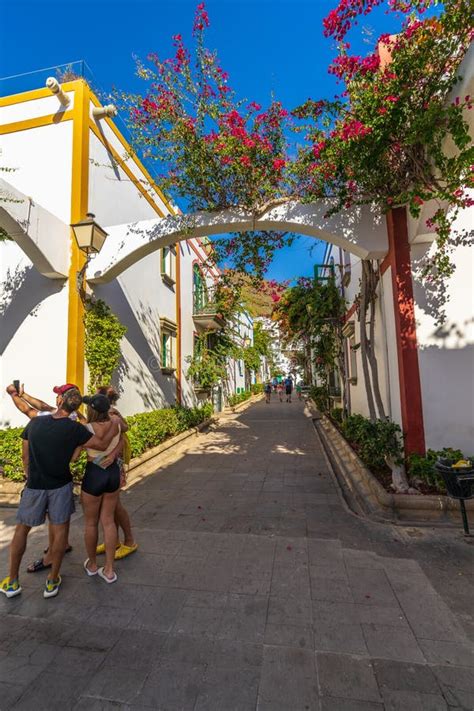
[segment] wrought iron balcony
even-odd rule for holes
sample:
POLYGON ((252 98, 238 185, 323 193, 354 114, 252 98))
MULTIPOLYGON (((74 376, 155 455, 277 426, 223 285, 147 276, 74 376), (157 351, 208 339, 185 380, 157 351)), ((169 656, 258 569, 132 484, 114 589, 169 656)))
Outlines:
POLYGON ((218 311, 218 306, 212 297, 212 293, 205 291, 195 291, 193 295, 193 318, 197 326, 201 327, 204 330, 220 330, 225 324, 224 319, 218 311))

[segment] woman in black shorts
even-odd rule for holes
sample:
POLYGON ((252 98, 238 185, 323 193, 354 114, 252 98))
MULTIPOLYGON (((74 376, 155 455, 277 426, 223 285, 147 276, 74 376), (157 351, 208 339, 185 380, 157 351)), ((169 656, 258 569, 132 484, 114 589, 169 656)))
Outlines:
POLYGON ((117 541, 117 530, 114 519, 115 511, 118 502, 120 489, 120 468, 117 460, 122 447, 121 429, 117 417, 109 415, 110 403, 107 397, 99 393, 90 397, 84 397, 82 401, 88 405, 88 428, 101 437, 106 437, 112 428, 114 433, 112 440, 104 452, 85 448, 88 459, 82 485, 82 503, 85 521, 85 545, 88 557, 84 563, 84 569, 88 576, 98 575, 107 583, 114 583, 118 579, 113 567, 117 541), (102 525, 105 545, 105 565, 99 569, 96 562, 96 550, 98 538, 98 528, 99 520, 102 525))

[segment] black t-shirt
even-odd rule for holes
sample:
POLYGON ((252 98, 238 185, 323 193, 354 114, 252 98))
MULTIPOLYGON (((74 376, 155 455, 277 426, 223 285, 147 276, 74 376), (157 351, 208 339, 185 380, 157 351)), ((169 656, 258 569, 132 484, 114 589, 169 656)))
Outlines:
POLYGON ((28 488, 37 489, 55 489, 63 486, 72 481, 70 469, 70 461, 76 447, 85 444, 93 435, 87 428, 67 417, 56 418, 52 416, 34 417, 28 424, 21 435, 24 440, 28 440, 29 450, 29 472, 27 484, 28 488))

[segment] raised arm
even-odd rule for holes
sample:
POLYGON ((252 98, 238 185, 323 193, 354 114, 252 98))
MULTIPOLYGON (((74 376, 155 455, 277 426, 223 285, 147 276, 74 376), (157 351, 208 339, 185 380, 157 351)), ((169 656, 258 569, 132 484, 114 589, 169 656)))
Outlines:
POLYGON ((38 410, 33 407, 27 402, 18 394, 14 385, 9 385, 6 389, 7 393, 11 396, 12 401, 17 409, 31 419, 38 415, 38 410))
POLYGON ((114 436, 116 436, 118 432, 119 424, 115 418, 109 422, 109 427, 104 427, 99 435, 95 430, 93 437, 89 439, 85 445, 87 448, 91 448, 100 451, 105 451, 112 440, 114 436))
POLYGON ((37 398, 29 394, 24 391, 24 387, 25 386, 21 385, 20 392, 20 396, 30 405, 39 411, 46 412, 53 412, 56 408, 37 398))

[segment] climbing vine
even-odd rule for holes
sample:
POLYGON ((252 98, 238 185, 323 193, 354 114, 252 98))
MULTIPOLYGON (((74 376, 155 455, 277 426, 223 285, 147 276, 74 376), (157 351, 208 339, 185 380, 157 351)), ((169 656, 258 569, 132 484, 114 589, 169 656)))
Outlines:
POLYGON ((345 302, 337 287, 334 275, 332 275, 324 282, 307 278, 300 279, 297 285, 288 289, 275 307, 274 314, 286 343, 291 344, 303 350, 303 363, 307 381, 311 382, 311 371, 315 371, 320 384, 328 395, 330 374, 337 370, 345 388, 345 369, 342 330, 345 302))
POLYGON ((94 392, 101 383, 109 383, 119 363, 121 352, 120 343, 127 330, 103 300, 87 300, 84 319, 85 331, 85 356, 89 370, 89 391, 94 392))

